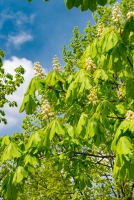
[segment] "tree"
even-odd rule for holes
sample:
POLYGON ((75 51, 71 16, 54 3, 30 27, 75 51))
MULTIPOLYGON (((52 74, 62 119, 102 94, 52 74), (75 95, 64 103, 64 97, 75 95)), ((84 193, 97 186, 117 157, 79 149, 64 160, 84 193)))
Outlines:
MULTIPOLYGON (((93 0, 95 1, 89 0, 64 0, 65 2, 66 8, 69 10, 73 8, 74 7, 78 8, 80 5, 81 11, 85 11, 89 9, 90 10, 93 12, 96 10, 97 10, 97 6, 99 5, 103 6, 109 3, 110 4, 115 2, 117 0, 93 0)), ((50 0, 45 0, 43 1, 47 2, 50 0)), ((33 0, 27 0, 30 2, 33 0)))
MULTIPOLYGON (((6 103, 11 107, 17 106, 17 105, 16 101, 11 102, 11 101, 7 99, 7 96, 13 94, 20 85, 21 84, 22 84, 24 80, 23 76, 25 72, 24 68, 21 66, 15 69, 16 75, 15 73, 15 78, 10 74, 4 71, 3 63, 2 59, 4 58, 4 53, 0 48, 0 108, 3 108, 6 103)), ((2 109, 0 109, 0 123, 3 122, 5 124, 7 124, 7 121, 5 117, 4 119, 5 113, 3 109, 2 109)))
POLYGON ((72 182, 74 190, 78 190, 78 195, 70 198, 79 199, 88 199, 87 196, 93 199, 122 199, 126 200, 133 199, 134 179, 133 171, 134 167, 134 154, 133 150, 134 142, 134 125, 134 94, 133 96, 134 80, 133 68, 134 62, 134 14, 132 1, 128 2, 122 1, 121 4, 114 4, 113 7, 98 7, 98 9, 94 14, 96 25, 92 27, 89 22, 85 30, 85 35, 80 34, 77 28, 74 29, 74 36, 71 42, 72 51, 67 51, 65 46, 63 50, 64 58, 66 65, 63 71, 56 56, 53 61, 53 70, 47 75, 44 74, 39 63, 35 63, 36 76, 31 81, 25 94, 20 110, 21 113, 25 110, 28 115, 23 125, 24 131, 21 136, 22 138, 20 142, 15 142, 16 138, 5 136, 1 139, 2 169, 8 164, 12 164, 9 171, 2 180, 2 193, 5 199, 15 199, 16 192, 22 184, 31 174, 31 167, 35 166, 34 159, 39 162, 42 158, 53 160, 54 164, 60 171, 64 173, 66 179, 72 182), (24 136, 29 133, 27 140, 24 136), (13 164, 13 170, 10 169, 13 164), (39 99, 36 91, 38 91, 39 99))

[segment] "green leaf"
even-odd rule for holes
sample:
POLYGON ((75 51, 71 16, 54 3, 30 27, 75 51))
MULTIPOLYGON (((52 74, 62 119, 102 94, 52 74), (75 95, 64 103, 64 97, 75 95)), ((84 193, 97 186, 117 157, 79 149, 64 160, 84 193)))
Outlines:
POLYGON ((83 127, 87 125, 88 117, 86 114, 82 113, 80 117, 79 122, 78 122, 76 130, 77 136, 82 132, 83 128, 83 127))
POLYGON ((37 106, 35 102, 35 101, 32 96, 28 94, 29 95, 25 95, 21 106, 19 110, 20 113, 24 111, 25 110, 27 114, 32 114, 35 110, 37 106))
POLYGON ((57 134, 61 135, 65 135, 66 131, 65 127, 57 120, 56 121, 55 126, 55 130, 57 134))
POLYGON ((79 64, 80 67, 82 68, 86 68, 86 60, 90 55, 90 45, 88 45, 85 50, 83 54, 80 59, 79 64))
POLYGON ((24 162, 26 166, 28 163, 32 165, 34 165, 38 163, 38 161, 36 157, 34 156, 29 155, 31 154, 27 154, 24 159, 24 162))
POLYGON ((34 96, 35 95, 35 91, 42 89, 43 89, 43 85, 44 84, 43 80, 45 79, 40 79, 40 78, 36 76, 32 78, 29 84, 25 94, 24 97, 25 100, 23 100, 25 104, 26 101, 27 103, 27 99, 29 95, 34 96), (41 83, 43 82, 43 84, 41 83))
POLYGON ((65 0, 65 2, 67 9, 71 10, 69 9, 73 8, 75 0, 65 0))
POLYGON ((99 133, 94 136, 94 142, 96 146, 99 146, 101 144, 106 144, 106 140, 104 136, 103 132, 101 132, 98 128, 98 132, 96 133, 99 133))
POLYGON ((21 182, 23 179, 23 178, 28 176, 28 174, 26 170, 25 170, 23 166, 18 166, 14 174, 13 178, 13 182, 16 186, 16 184, 21 182))
POLYGON ((122 154, 116 154, 116 158, 115 162, 117 167, 122 167, 124 165, 124 161, 123 156, 122 154))
POLYGON ((133 120, 129 122, 131 123, 130 124, 129 129, 132 133, 134 136, 134 120, 133 120))
MULTIPOLYGON (((84 7, 84 9, 81 8, 82 12, 83 11, 87 10, 89 8, 93 13, 97 8, 97 4, 98 2, 97 1, 99 0, 93 0, 95 1, 89 0, 91 1, 88 3, 88 8, 87 7, 84 7)), ((88 0, 86 0, 88 1, 90 1, 88 0)))
POLYGON ((10 136, 7 135, 3 137, 1 144, 2 147, 5 146, 9 145, 11 141, 10 140, 10 136))
POLYGON ((29 101, 29 95, 24 95, 24 98, 20 108, 19 111, 21 113, 25 110, 25 106, 28 101, 29 101))
POLYGON ((134 172, 133 174, 134 170, 134 164, 130 164, 129 171, 129 180, 133 181, 134 179, 134 172))
POLYGON ((126 168, 124 164, 119 171, 119 177, 121 177, 123 179, 127 178, 126 177, 126 168))
POLYGON ((12 181, 13 179, 13 173, 11 172, 7 174, 6 175, 2 183, 2 195, 3 195, 5 199, 16 200, 17 198, 17 189, 15 185, 14 185, 12 181))
POLYGON ((129 78, 127 81, 126 86, 126 94, 127 98, 131 98, 134 99, 134 79, 133 78, 129 78))
POLYGON ((108 76, 106 72, 102 69, 98 69, 94 72, 93 77, 94 75, 94 82, 97 83, 98 83, 99 79, 104 80, 104 81, 108 80, 108 76))
POLYGON ((31 135, 28 141, 27 148, 28 149, 32 147, 37 147, 40 143, 42 139, 40 134, 39 131, 37 131, 31 135))
POLYGON ((63 84, 65 81, 65 80, 59 72, 55 70, 56 77, 57 81, 61 81, 63 84))
POLYGON ((124 115, 125 115, 127 110, 126 109, 126 108, 123 103, 118 103, 120 104, 116 105, 116 108, 119 114, 124 115))
POLYGON ((75 0, 74 3, 74 7, 78 8, 81 4, 82 4, 83 0, 75 0))
POLYGON ((107 41, 106 51, 108 51, 114 47, 115 47, 115 46, 119 40, 119 38, 117 34, 113 31, 111 31, 107 41))
POLYGON ((58 71, 54 70, 52 71, 47 75, 46 80, 46 84, 49 86, 55 86, 59 81, 63 83, 65 82, 64 78, 62 76, 58 71))
POLYGON ((114 140, 113 141, 111 146, 111 150, 115 150, 116 148, 116 144, 119 138, 120 136, 121 138, 121 135, 127 131, 129 129, 130 125, 130 121, 128 120, 124 120, 120 125, 117 130, 115 136, 114 140))
POLYGON ((132 146, 130 138, 126 136, 122 136, 122 138, 121 136, 117 144, 117 148, 116 149, 118 154, 129 154, 132 148, 132 146))
POLYGON ((79 184, 80 190, 83 190, 85 187, 84 174, 81 174, 80 177, 79 182, 80 180, 79 184))
POLYGON ((29 95, 29 99, 26 104, 25 107, 26 114, 32 114, 35 110, 37 105, 36 105, 35 101, 31 95, 29 95))
POLYGON ((85 89, 86 90, 90 90, 92 87, 92 86, 90 82, 89 78, 85 77, 83 80, 83 82, 82 82, 79 90, 79 94, 83 93, 85 89))
POLYGON ((93 0, 95 1, 89 0, 65 0, 65 4, 68 10, 69 9, 73 9, 71 8, 76 7, 78 8, 81 4, 81 11, 87 11, 85 10, 90 9, 93 13, 97 8, 97 3, 98 3, 101 5, 105 5, 107 1, 105 0, 99 0, 99 3, 98 1, 98 0, 93 0))
POLYGON ((126 23, 122 34, 122 38, 124 42, 128 43, 129 39, 129 34, 130 36, 131 32, 134 32, 134 17, 133 16, 129 18, 126 23))
POLYGON ((73 126, 69 125, 71 124, 66 124, 65 126, 70 137, 73 138, 74 138, 74 130, 73 126))
POLYGON ((44 142, 43 140, 43 145, 48 148, 49 148, 50 144, 50 137, 49 139, 50 135, 50 129, 48 127, 44 130, 46 131, 43 131, 43 138, 44 142))
POLYGON ((92 88, 91 81, 89 78, 89 74, 83 69, 81 69, 75 74, 73 82, 69 85, 66 96, 66 100, 67 102, 71 102, 72 100, 77 98, 79 95, 83 95, 84 91, 87 90, 91 89, 92 88))
POLYGON ((101 39, 99 40, 97 45, 101 47, 100 51, 98 52, 103 53, 107 52, 108 39, 111 32, 112 31, 111 28, 104 28, 102 34, 103 35, 99 38, 101 39))
MULTIPOLYGON (((98 39, 94 39, 93 43, 91 45, 91 47, 90 47, 86 50, 87 52, 87 54, 86 54, 86 51, 85 54, 87 55, 89 50, 90 50, 90 56, 93 58, 97 55, 98 51, 98 39)), ((84 55, 83 54, 83 56, 84 56, 84 55)))
POLYGON ((6 161, 7 160, 11 160, 11 159, 16 157, 17 158, 21 156, 21 151, 17 145, 15 143, 11 142, 4 150, 2 157, 2 162, 6 161))
POLYGON ((30 173, 33 174, 35 173, 35 169, 33 165, 27 164, 27 168, 30 173))
POLYGON ((51 71, 47 76, 46 79, 46 83, 49 85, 54 86, 56 83, 57 82, 56 77, 56 71, 55 70, 51 71))
POLYGON ((101 6, 105 6, 103 5, 107 4, 107 0, 98 0, 98 2, 101 6))
POLYGON ((52 140, 56 131, 56 121, 53 121, 52 127, 51 128, 49 137, 50 141, 52 140))
POLYGON ((86 133, 87 136, 92 137, 96 134, 97 134, 99 129, 98 127, 98 123, 95 119, 92 119, 88 120, 88 121, 86 133))

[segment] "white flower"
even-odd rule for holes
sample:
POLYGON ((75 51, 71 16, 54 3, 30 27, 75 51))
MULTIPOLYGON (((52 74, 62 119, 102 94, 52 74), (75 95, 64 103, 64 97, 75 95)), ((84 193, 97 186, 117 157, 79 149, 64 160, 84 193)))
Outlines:
POLYGON ((124 119, 129 120, 134 120, 134 112, 130 110, 128 110, 126 114, 126 118, 124 119))
POLYGON ((130 11, 132 12, 128 12, 126 16, 127 17, 127 21, 130 17, 134 16, 134 12, 130 11))
POLYGON ((34 68, 35 72, 34 74, 37 76, 42 77, 42 76, 46 76, 46 75, 43 71, 42 67, 39 62, 35 62, 34 64, 34 68))
POLYGON ((120 22, 119 21, 121 17, 121 13, 122 15, 120 8, 119 9, 119 4, 117 3, 115 3, 112 10, 112 21, 116 22, 120 22))
POLYGON ((97 33, 98 31, 97 35, 99 38, 102 34, 104 26, 103 22, 100 22, 97 27, 97 33))
POLYGON ((123 90, 120 86, 119 89, 117 91, 117 95, 120 100, 123 96, 123 90))
POLYGON ((46 99, 42 104, 41 106, 42 112, 41 113, 43 116, 42 120, 43 119, 47 119, 55 115, 54 114, 52 111, 50 104, 46 99))
POLYGON ((53 59, 52 65, 54 70, 56 70, 60 72, 62 72, 62 68, 58 60, 58 57, 56 55, 53 59))
POLYGON ((89 56, 86 60, 86 66, 87 68, 85 69, 90 70, 97 67, 95 66, 97 65, 95 65, 90 57, 89 56))
POLYGON ((98 101, 98 99, 97 92, 95 88, 93 88, 90 90, 90 94, 88 96, 89 103, 88 101, 89 105, 91 103, 94 105, 96 105, 98 101))

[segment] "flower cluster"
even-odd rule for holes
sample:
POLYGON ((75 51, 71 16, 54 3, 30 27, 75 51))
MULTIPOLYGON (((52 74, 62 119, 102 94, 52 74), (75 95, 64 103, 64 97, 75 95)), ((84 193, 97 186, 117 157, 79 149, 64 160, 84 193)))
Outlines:
POLYGON ((117 22, 119 22, 121 15, 121 13, 118 3, 115 3, 112 10, 112 21, 117 22))
POLYGON ((126 16, 127 17, 127 21, 130 17, 134 16, 134 12, 130 11, 132 12, 128 12, 126 16))
POLYGON ((123 96, 123 90, 120 86, 119 89, 117 91, 117 95, 120 100, 123 96))
POLYGON ((97 104, 98 100, 97 92, 95 88, 93 88, 90 90, 90 94, 88 96, 89 103, 88 101, 89 105, 91 102, 93 105, 93 106, 97 104))
POLYGON ((130 110, 128 110, 126 114, 126 118, 124 119, 129 120, 134 120, 134 112, 130 110))
POLYGON ((97 27, 97 33, 98 31, 97 35, 99 38, 102 34, 104 26, 103 22, 100 22, 97 27))
POLYGON ((43 71, 42 67, 39 62, 35 62, 34 64, 34 68, 35 72, 34 74, 40 77, 42 76, 46 76, 46 75, 43 71))
POLYGON ((42 104, 41 106, 42 112, 40 113, 44 115, 42 119, 45 119, 53 117, 54 113, 52 111, 50 104, 46 99, 42 104))
POLYGON ((62 68, 58 60, 58 57, 56 55, 53 59, 52 65, 54 70, 56 70, 60 72, 62 72, 62 68))
POLYGON ((97 67, 95 66, 97 65, 95 65, 90 57, 89 56, 86 60, 86 66, 87 68, 85 69, 90 70, 97 67))

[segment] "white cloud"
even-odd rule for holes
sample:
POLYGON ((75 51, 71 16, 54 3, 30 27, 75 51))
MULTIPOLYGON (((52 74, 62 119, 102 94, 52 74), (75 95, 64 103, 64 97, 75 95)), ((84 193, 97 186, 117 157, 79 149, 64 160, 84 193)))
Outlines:
POLYGON ((15 74, 14 69, 20 65, 24 67, 26 71, 24 77, 25 81, 17 90, 13 95, 8 96, 8 99, 12 101, 16 101, 18 103, 18 107, 9 107, 6 105, 5 104, 4 110, 6 114, 6 118, 8 122, 9 123, 5 126, 2 122, 0 125, 0 135, 4 133, 4 129, 9 129, 9 131, 11 127, 14 127, 15 130, 17 128, 17 124, 20 124, 21 121, 25 115, 24 113, 22 114, 19 113, 19 108, 21 104, 23 97, 24 94, 27 88, 30 81, 34 74, 33 65, 33 64, 31 61, 24 58, 18 58, 14 56, 9 60, 5 60, 4 63, 4 67, 5 71, 13 75, 15 74))
POLYGON ((34 40, 33 39, 33 36, 32 35, 25 32, 22 32, 18 34, 13 36, 14 35, 9 35, 8 38, 8 45, 11 44, 12 44, 16 47, 18 47, 24 43, 30 41, 34 40))
POLYGON ((15 16, 15 21, 18 26, 19 26, 26 23, 26 24, 30 23, 28 24, 32 24, 34 20, 35 16, 36 15, 32 14, 29 16, 28 16, 23 13, 19 11, 19 13, 18 11, 15 15, 17 14, 18 17, 15 16))
POLYGON ((4 24, 7 20, 9 20, 13 21, 14 27, 17 28, 21 28, 19 27, 25 24, 32 24, 34 20, 35 16, 34 14, 29 15, 29 16, 20 11, 16 12, 12 12, 11 10, 7 9, 3 10, 0 14, 0 29, 2 29, 4 24))

